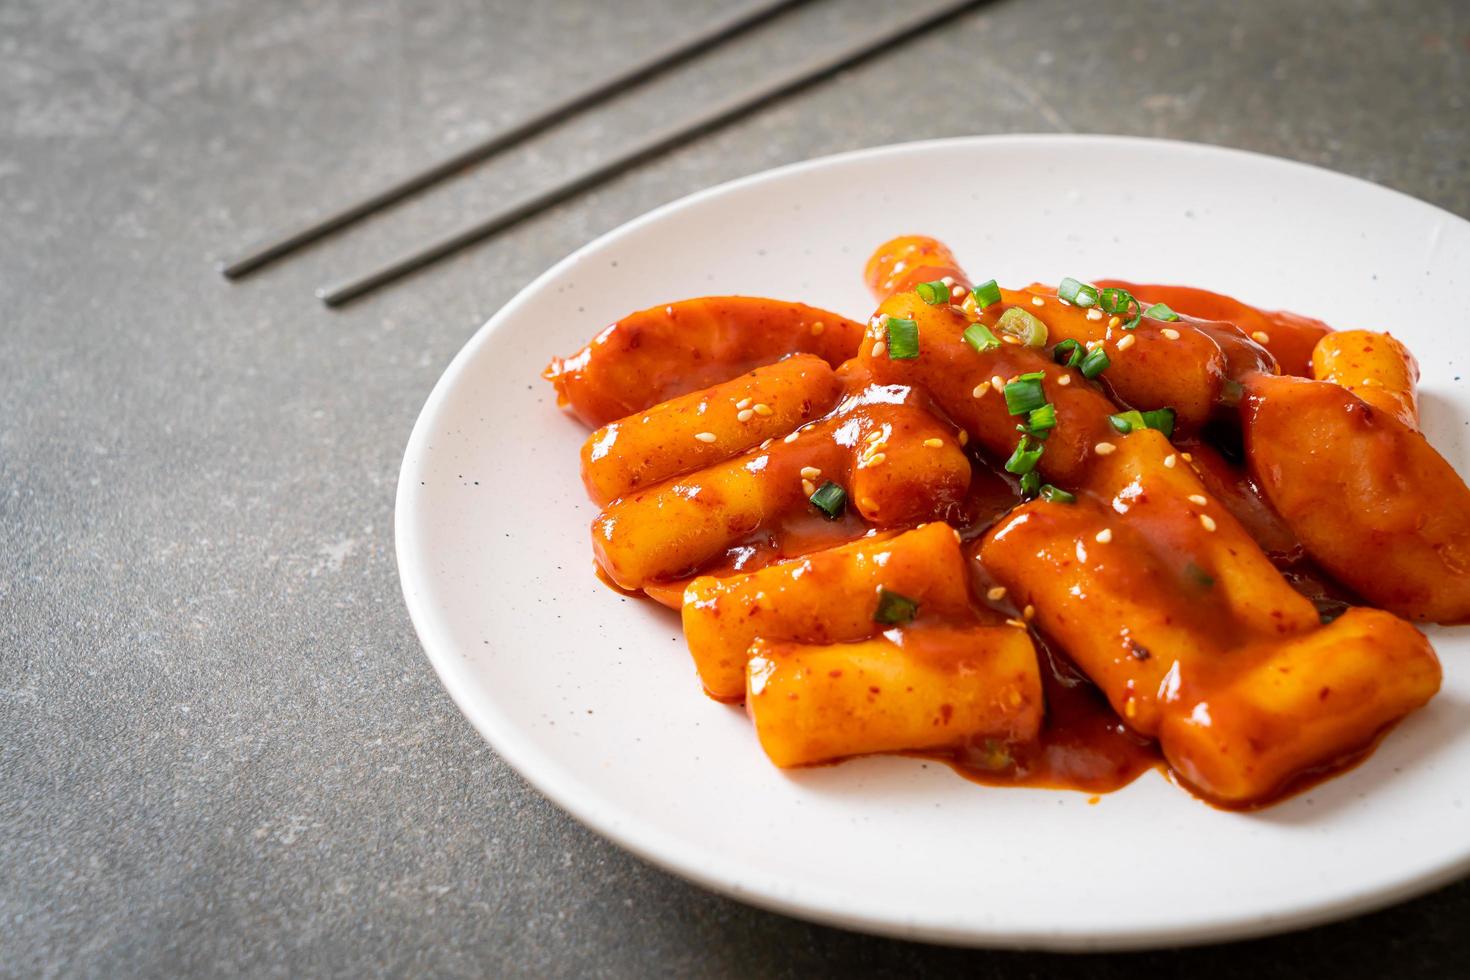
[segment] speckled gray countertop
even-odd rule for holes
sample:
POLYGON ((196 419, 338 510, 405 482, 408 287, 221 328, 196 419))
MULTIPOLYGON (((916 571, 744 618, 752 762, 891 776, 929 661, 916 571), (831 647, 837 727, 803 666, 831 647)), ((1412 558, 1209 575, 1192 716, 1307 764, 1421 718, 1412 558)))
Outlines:
POLYGON ((317 305, 312 287, 364 267, 713 97, 765 66, 788 63, 901 12, 891 1, 823 0, 348 235, 232 287, 211 260, 296 216, 397 175, 711 17, 716 0, 545 3, 316 0, 12 0, 0 6, 0 974, 23 975, 814 975, 1128 976, 1470 975, 1470 881, 1354 922, 1228 947, 1097 958, 963 951, 866 938, 748 908, 673 879, 592 835, 541 798, 491 752, 454 708, 421 654, 401 601, 391 549, 394 478, 413 419, 440 371, 481 322, 556 258, 649 208, 724 179, 835 151, 937 135, 1063 130, 1168 136, 1254 149, 1344 170, 1470 216, 1470 9, 1463 3, 1000 2, 655 161, 383 294, 334 314, 317 305))

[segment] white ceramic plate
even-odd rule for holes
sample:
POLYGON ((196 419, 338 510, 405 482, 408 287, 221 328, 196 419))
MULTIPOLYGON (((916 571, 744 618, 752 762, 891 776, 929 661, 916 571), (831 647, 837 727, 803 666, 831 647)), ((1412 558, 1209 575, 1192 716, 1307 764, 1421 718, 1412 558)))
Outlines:
POLYGON ((609 591, 593 577, 588 528, 594 514, 577 477, 582 427, 556 409, 552 390, 537 375, 552 354, 569 354, 619 315, 664 301, 706 294, 749 294, 798 299, 863 320, 871 309, 860 268, 874 246, 898 233, 930 233, 950 244, 975 277, 1019 283, 1071 275, 1201 285, 1253 302, 1321 317, 1339 327, 1392 328, 1421 358, 1425 431, 1462 474, 1470 470, 1470 223, 1390 190, 1299 164, 1203 146, 1114 138, 1016 137, 950 140, 862 151, 775 170, 696 194, 633 221, 562 260, 494 316, 463 349, 431 393, 406 450, 397 497, 397 553, 407 605, 427 653, 451 695, 496 751, 548 797, 601 834, 668 870, 743 901, 850 928, 950 943, 1076 949, 1200 942, 1282 930, 1380 906, 1464 874, 1470 861, 1470 628, 1429 630, 1446 668, 1444 692, 1400 727, 1365 766, 1274 808, 1252 814, 1218 812, 1152 773, 1092 806, 1082 793, 973 786, 939 765, 887 757, 786 774, 767 763, 742 712, 703 697, 673 614, 609 591))

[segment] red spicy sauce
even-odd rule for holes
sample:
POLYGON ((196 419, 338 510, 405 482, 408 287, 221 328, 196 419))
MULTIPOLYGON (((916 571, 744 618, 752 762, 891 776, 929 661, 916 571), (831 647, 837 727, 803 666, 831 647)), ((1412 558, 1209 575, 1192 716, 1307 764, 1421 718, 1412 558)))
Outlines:
MULTIPOLYGON (((1070 789, 1096 795, 1120 789, 1151 769, 1169 770, 1156 741, 1129 731, 1098 688, 1060 651, 1033 632, 1041 669, 1047 716, 1038 741, 1020 747, 991 741, 950 751, 902 753, 943 763, 967 779, 980 784, 1070 789)), ((1197 453, 1202 476, 1212 491, 1249 529, 1291 584, 1329 617, 1340 612, 1352 599, 1309 561, 1299 543, 1258 492, 1243 468, 1206 440, 1180 446, 1197 453)), ((1124 287, 1146 303, 1163 302, 1184 315, 1235 324, 1278 359, 1283 373, 1310 375, 1310 350, 1329 327, 1320 321, 1290 313, 1259 310, 1222 295, 1190 287, 1141 285, 1104 279, 1096 285, 1124 287)), ((697 570, 698 575, 750 572, 773 563, 844 544, 868 535, 901 533, 907 527, 877 528, 849 509, 839 520, 828 520, 811 510, 788 515, 758 530, 697 570)), ((978 539, 1021 500, 1014 481, 972 451, 973 479, 959 510, 944 516, 969 546, 972 572, 971 591, 975 605, 1011 618, 1020 614, 1002 600, 991 602, 986 596, 992 584, 978 560, 978 539)), ((1359 763, 1369 755, 1386 730, 1365 747, 1329 765, 1299 775, 1268 802, 1252 804, 1252 809, 1297 794, 1359 763)), ((678 610, 692 574, 645 586, 645 595, 678 610)), ((848 376, 849 393, 865 387, 868 379, 848 376)))

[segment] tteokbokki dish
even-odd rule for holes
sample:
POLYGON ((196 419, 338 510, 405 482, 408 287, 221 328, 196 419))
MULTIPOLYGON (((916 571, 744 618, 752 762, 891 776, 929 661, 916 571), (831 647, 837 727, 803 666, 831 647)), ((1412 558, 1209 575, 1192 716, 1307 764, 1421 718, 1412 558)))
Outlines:
POLYGON ((938 757, 977 782, 1111 791, 1156 766, 1211 803, 1243 809, 1275 801, 1361 760, 1397 722, 1436 695, 1441 664, 1416 623, 1470 620, 1470 489, 1418 431, 1415 357, 1388 333, 1343 330, 1291 313, 1261 311, 1207 290, 1103 281, 1010 289, 970 280, 944 244, 906 236, 879 247, 865 269, 878 308, 866 323, 794 302, 745 297, 694 298, 631 314, 546 370, 562 405, 593 429, 580 455, 585 489, 601 510, 591 528, 597 571, 611 585, 678 609, 699 679, 710 698, 744 703, 762 748, 777 767, 807 766, 872 752, 938 757))

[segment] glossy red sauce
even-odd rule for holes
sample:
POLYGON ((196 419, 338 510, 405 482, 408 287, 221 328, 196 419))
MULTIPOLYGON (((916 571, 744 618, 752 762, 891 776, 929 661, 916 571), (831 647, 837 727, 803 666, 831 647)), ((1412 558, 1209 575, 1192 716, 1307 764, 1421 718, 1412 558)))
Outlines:
POLYGON ((1135 283, 1122 280, 1100 280, 1095 284, 1100 288, 1124 288, 1146 304, 1162 302, 1181 314, 1206 320, 1232 323, 1247 335, 1262 333, 1269 339, 1260 342, 1276 358, 1283 374, 1311 377, 1311 352, 1317 341, 1333 329, 1322 321, 1290 312, 1262 310, 1225 295, 1194 287, 1135 283))
MULTIPOLYGON (((1152 768, 1168 770, 1156 741, 1130 731, 1099 690, 1063 653, 1032 632, 1041 661, 1046 717, 1041 737, 1033 744, 1019 747, 991 742, 946 752, 903 753, 945 764, 965 778, 981 784, 1071 789, 1095 795, 1122 788, 1152 768)), ((1286 525, 1265 501, 1239 462, 1228 431, 1218 446, 1208 435, 1179 447, 1199 456, 1201 474, 1214 494, 1245 525, 1295 589, 1313 601, 1326 620, 1340 613, 1353 599, 1312 564, 1286 525)), ((1201 319, 1236 322, 1247 335, 1259 331, 1270 340, 1255 340, 1280 361, 1283 373, 1310 374, 1310 347, 1330 328, 1318 321, 1288 313, 1257 310, 1223 295, 1186 287, 1133 284, 1105 279, 1097 285, 1127 288, 1146 303, 1164 302, 1178 312, 1201 319)), ((864 536, 901 531, 874 527, 850 508, 840 520, 828 520, 809 509, 763 527, 696 570, 700 576, 754 571, 771 563, 843 544, 864 536)), ((974 475, 964 502, 948 519, 966 543, 972 571, 971 598, 977 608, 988 608, 1007 618, 1020 615, 1003 601, 991 602, 985 597, 991 584, 975 555, 982 534, 1021 501, 1015 483, 970 448, 974 475)), ((1300 774, 1269 802, 1297 794, 1366 759, 1386 730, 1370 744, 1331 765, 1300 774)), ((691 574, 646 585, 645 595, 678 610, 691 574)), ((614 586, 599 569, 599 578, 623 594, 636 595, 614 586)), ((851 378, 849 394, 867 382, 851 378)))

